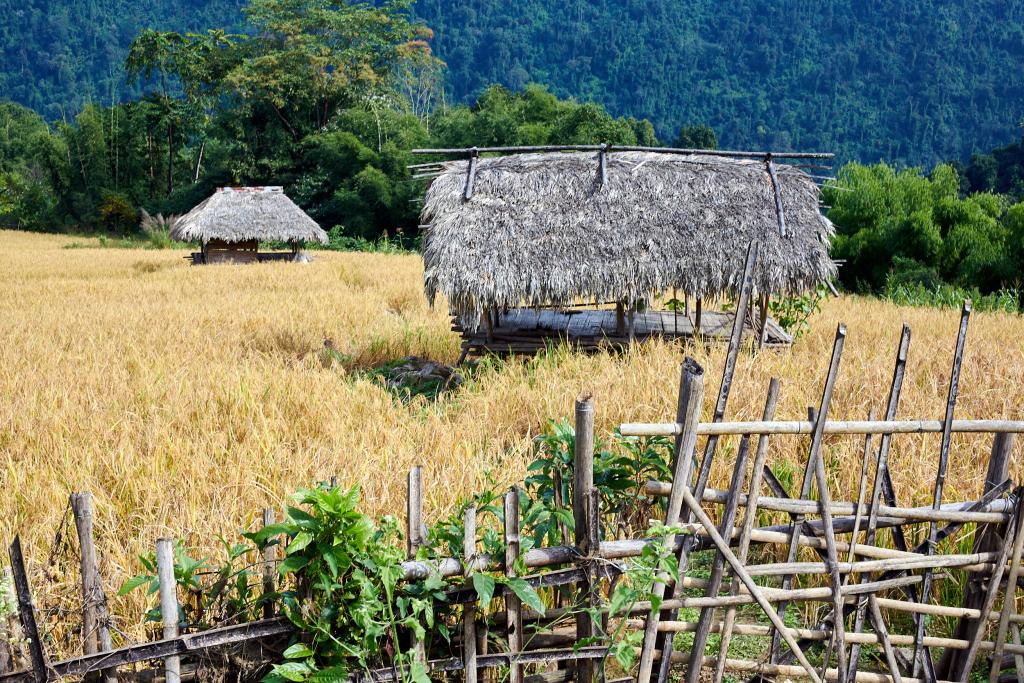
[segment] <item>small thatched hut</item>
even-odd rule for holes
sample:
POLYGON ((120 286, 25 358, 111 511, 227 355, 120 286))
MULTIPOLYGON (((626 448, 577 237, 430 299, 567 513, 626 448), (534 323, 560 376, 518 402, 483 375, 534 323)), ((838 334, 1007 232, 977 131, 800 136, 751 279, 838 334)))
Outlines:
POLYGON ((203 252, 193 255, 193 263, 247 263, 275 260, 303 260, 299 250, 305 243, 316 242, 327 244, 328 236, 309 216, 286 196, 281 187, 228 187, 220 189, 177 221, 172 231, 172 238, 179 241, 199 241, 203 252), (285 242, 291 246, 291 252, 273 253, 259 253, 259 244, 261 242, 285 242))
MULTIPOLYGON (((596 322, 598 336, 622 331, 623 309, 642 310, 638 303, 673 291, 696 300, 732 293, 741 281, 747 247, 755 240, 761 245, 753 280, 762 300, 762 335, 768 295, 801 293, 835 277, 835 266, 827 251, 834 228, 819 210, 820 189, 813 178, 796 166, 775 163, 770 155, 752 158, 643 151, 547 152, 483 158, 471 150, 466 158, 426 169, 437 174, 427 192, 421 221, 424 225, 425 290, 432 303, 438 293, 447 297, 458 326, 470 336, 484 326, 492 339, 503 318, 522 319, 521 308, 569 308, 583 301, 619 304, 618 320, 609 331, 605 322, 596 322)), ((706 332, 710 314, 705 312, 705 327, 688 317, 688 333, 706 332)), ((652 327, 665 326, 660 317, 652 327)))

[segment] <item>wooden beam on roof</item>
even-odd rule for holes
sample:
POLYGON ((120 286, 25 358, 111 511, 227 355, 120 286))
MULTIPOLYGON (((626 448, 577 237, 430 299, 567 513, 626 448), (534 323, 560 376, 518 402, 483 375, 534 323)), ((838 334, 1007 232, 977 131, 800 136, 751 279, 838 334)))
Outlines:
POLYGON ((765 156, 765 164, 770 178, 774 193, 777 218, 781 237, 786 237, 787 232, 781 194, 781 189, 775 168, 772 155, 770 153, 765 156))
POLYGON ((470 156, 469 161, 467 179, 464 191, 464 200, 468 201, 472 198, 479 155, 477 148, 472 148, 469 152, 470 156))

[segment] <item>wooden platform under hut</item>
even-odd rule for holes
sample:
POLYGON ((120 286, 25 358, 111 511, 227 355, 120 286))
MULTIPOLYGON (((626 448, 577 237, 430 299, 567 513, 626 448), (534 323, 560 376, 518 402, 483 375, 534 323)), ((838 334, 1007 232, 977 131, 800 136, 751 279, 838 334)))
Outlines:
POLYGON ((223 187, 175 223, 171 236, 177 241, 201 243, 201 251, 192 254, 188 257, 194 265, 209 264, 240 264, 276 261, 306 262, 311 259, 301 248, 308 243, 328 243, 328 237, 318 224, 288 198, 281 187, 223 187), (286 243, 289 251, 260 252, 260 242, 286 243))
POLYGON ((831 154, 738 152, 598 146, 416 150, 443 160, 415 166, 420 178, 430 179, 421 219, 424 234, 425 292, 432 304, 439 293, 447 299, 466 353, 532 353, 562 339, 584 349, 619 347, 653 336, 688 338, 697 327, 705 338, 728 336, 734 316, 706 309, 705 302, 730 297, 734 309, 748 311, 748 329, 762 345, 789 345, 791 339, 768 315, 770 297, 799 295, 835 278, 836 266, 828 254, 834 227, 821 212, 819 180, 804 169, 831 162, 831 154), (669 299, 686 300, 688 313, 647 310, 648 302, 669 299), (578 309, 580 300, 608 302, 613 308, 578 309), (737 296, 748 278, 747 299, 737 296))
MULTIPOLYGON (((453 330, 463 336, 463 355, 508 354, 532 355, 552 345, 566 343, 582 351, 594 351, 627 347, 633 342, 640 342, 655 337, 671 340, 696 337, 693 317, 672 311, 644 311, 634 313, 632 331, 623 323, 617 310, 587 309, 550 309, 520 308, 489 315, 491 323, 476 329, 464 329, 457 318, 453 318, 453 330)), ((706 340, 726 342, 729 338, 735 319, 735 313, 709 311, 702 315, 700 335, 706 340)), ((793 338, 770 317, 766 321, 763 346, 777 347, 790 345, 793 338)), ((759 321, 746 316, 744 336, 760 340, 759 321)))

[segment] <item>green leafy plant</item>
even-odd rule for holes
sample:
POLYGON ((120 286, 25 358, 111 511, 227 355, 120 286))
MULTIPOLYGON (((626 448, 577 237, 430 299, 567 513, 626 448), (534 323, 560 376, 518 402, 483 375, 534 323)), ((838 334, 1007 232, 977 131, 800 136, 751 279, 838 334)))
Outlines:
POLYGON ((378 525, 358 510, 359 488, 346 489, 323 487, 298 492, 295 496, 298 506, 288 506, 285 521, 246 535, 261 548, 286 538, 285 557, 278 570, 290 585, 279 596, 285 617, 302 633, 302 647, 290 647, 284 663, 275 666, 267 682, 346 679, 352 671, 369 671, 393 653, 393 662, 408 665, 411 679, 423 683, 428 680, 423 666, 403 650, 403 631, 422 639, 439 626, 433 605, 445 602, 444 583, 437 575, 415 585, 401 585, 403 554, 397 542, 400 538, 396 520, 387 516, 378 525))
POLYGON ((810 329, 810 318, 821 310, 821 302, 828 294, 828 287, 824 284, 820 284, 816 289, 802 295, 769 300, 769 311, 771 315, 786 332, 795 338, 799 338, 810 329))

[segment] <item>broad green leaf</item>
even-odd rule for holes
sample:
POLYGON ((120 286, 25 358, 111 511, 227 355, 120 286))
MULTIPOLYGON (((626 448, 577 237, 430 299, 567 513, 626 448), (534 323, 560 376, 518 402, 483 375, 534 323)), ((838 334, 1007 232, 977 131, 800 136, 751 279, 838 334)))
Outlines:
POLYGON ((495 579, 490 575, 478 572, 472 575, 473 586, 478 596, 481 610, 487 610, 492 599, 495 588, 495 579))
POLYGON ((129 579, 124 582, 118 591, 117 595, 121 596, 125 595, 146 583, 152 580, 153 576, 136 576, 129 579))
POLYGON ((307 531, 303 531, 296 535, 293 541, 288 546, 285 552, 289 555, 293 554, 307 547, 313 540, 313 535, 307 531))
POLYGON ((288 662, 283 664, 275 665, 273 669, 272 673, 280 676, 289 681, 301 682, 306 680, 306 679, 312 671, 310 667, 306 664, 301 662, 288 662))
POLYGON ((308 646, 302 643, 295 643, 284 651, 283 656, 286 659, 303 659, 314 656, 314 653, 310 650, 308 646))
POLYGON ((537 592, 525 579, 517 578, 508 578, 505 582, 506 584, 524 604, 542 615, 546 612, 545 607, 537 592))
POLYGON ((286 559, 279 567, 279 573, 283 575, 290 573, 295 573, 307 566, 310 562, 310 558, 301 556, 293 556, 286 559))

